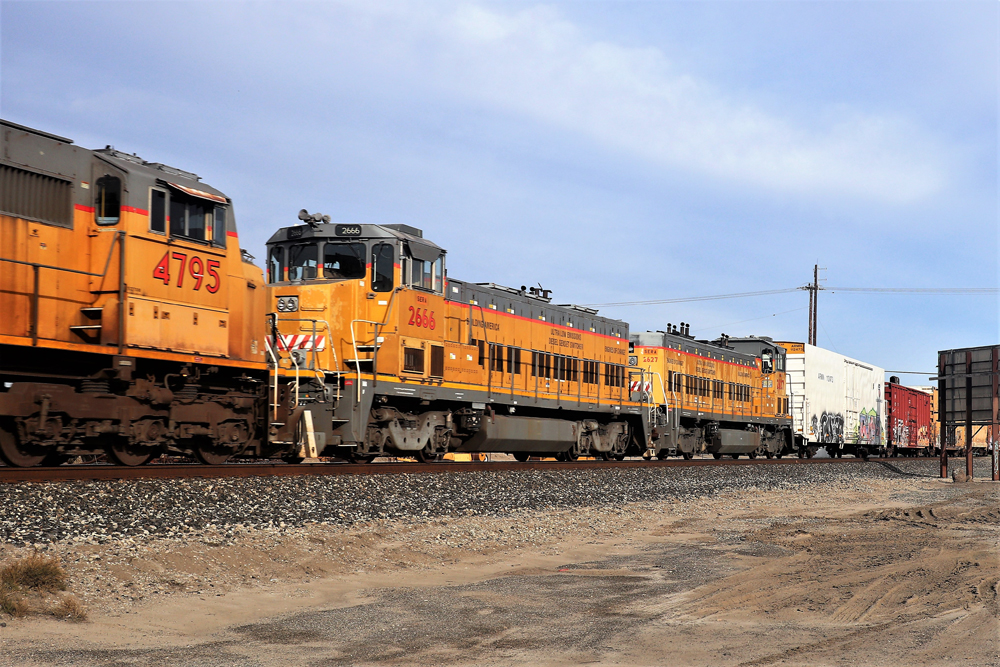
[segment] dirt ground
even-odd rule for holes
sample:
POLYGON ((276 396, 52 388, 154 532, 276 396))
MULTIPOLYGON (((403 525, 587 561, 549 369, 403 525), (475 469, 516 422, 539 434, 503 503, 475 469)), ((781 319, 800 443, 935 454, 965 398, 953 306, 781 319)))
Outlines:
MULTIPOLYGON (((467 517, 411 523, 382 522, 348 528, 325 525, 270 530, 228 529, 184 538, 113 545, 61 544, 48 549, 66 564, 73 591, 89 608, 89 619, 81 624, 44 618, 6 619, 0 630, 0 665, 619 665, 1000 665, 1000 483, 962 484, 926 479, 831 482, 809 492, 744 490, 675 503, 582 511, 525 512, 498 518, 467 517)), ((25 552, 8 547, 0 551, 0 560, 25 552)))

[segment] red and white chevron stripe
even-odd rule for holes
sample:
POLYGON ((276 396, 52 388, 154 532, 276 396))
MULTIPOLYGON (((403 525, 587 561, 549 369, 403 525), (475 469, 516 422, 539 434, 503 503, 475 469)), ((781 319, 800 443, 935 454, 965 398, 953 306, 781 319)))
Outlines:
POLYGON ((651 382, 649 381, 644 382, 638 381, 632 381, 630 384, 630 391, 633 392, 643 391, 647 393, 651 392, 651 382))
POLYGON ((325 336, 319 335, 314 336, 310 334, 298 334, 296 335, 279 335, 279 349, 283 351, 298 350, 314 350, 321 351, 325 349, 325 336))

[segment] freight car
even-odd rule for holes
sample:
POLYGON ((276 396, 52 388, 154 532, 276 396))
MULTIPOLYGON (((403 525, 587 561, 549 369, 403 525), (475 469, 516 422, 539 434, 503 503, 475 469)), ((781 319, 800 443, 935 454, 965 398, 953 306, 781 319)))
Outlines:
POLYGON ((886 433, 886 451, 891 456, 932 456, 935 448, 932 438, 935 432, 931 418, 931 396, 927 393, 914 388, 902 386, 897 376, 892 376, 889 382, 885 383, 886 433))
POLYGON ((645 378, 633 380, 632 390, 647 392, 653 406, 650 454, 661 458, 677 454, 689 459, 696 453, 708 452, 718 459, 726 454, 737 460, 742 454, 754 459, 759 455, 781 457, 791 446, 791 423, 785 393, 785 351, 767 338, 699 340, 690 335, 689 325, 682 322, 679 328, 668 323, 666 331, 632 334, 630 365, 646 370, 645 378))
POLYGON ((871 453, 884 454, 884 369, 818 347, 798 342, 778 342, 787 352, 788 392, 794 426, 794 447, 799 456, 811 457, 823 446, 832 457, 840 457, 845 454, 866 457, 871 453))
POLYGON ((984 455, 995 451, 1000 435, 1000 345, 990 345, 977 347, 939 351, 938 356, 940 427, 944 444, 950 453, 964 452, 967 444, 971 444, 971 455, 984 455))

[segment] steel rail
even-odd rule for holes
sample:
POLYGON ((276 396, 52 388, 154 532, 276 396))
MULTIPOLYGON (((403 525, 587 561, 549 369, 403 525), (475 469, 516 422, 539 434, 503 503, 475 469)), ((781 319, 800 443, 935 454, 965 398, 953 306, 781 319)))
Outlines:
MULTIPOLYGON (((600 469, 734 466, 865 463, 865 459, 802 458, 793 457, 778 459, 752 459, 725 460, 703 459, 599 461, 557 462, 553 461, 451 462, 420 463, 412 462, 355 464, 339 463, 286 464, 282 463, 229 463, 220 465, 188 464, 153 464, 134 467, 94 464, 23 468, 0 467, 0 483, 73 481, 245 477, 266 477, 391 474, 428 474, 478 472, 595 470, 600 469)), ((868 462, 889 461, 893 460, 870 458, 868 462)))

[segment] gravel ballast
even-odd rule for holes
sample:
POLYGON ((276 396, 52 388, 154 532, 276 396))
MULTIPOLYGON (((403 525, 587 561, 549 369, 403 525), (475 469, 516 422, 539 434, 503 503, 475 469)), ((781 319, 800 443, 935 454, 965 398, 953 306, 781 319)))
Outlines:
MULTIPOLYGON (((835 480, 845 482, 908 477, 937 477, 939 469, 937 459, 898 459, 888 463, 851 461, 816 465, 719 466, 684 468, 628 468, 593 470, 571 469, 552 471, 437 473, 357 476, 151 480, 106 482, 11 483, 0 485, 0 542, 14 546, 41 545, 59 542, 94 543, 194 535, 206 530, 224 535, 234 528, 266 528, 280 530, 312 523, 350 525, 385 519, 431 519, 450 516, 498 516, 521 510, 532 510, 619 507, 634 503, 664 502, 693 498, 710 498, 719 491, 797 489, 808 495, 811 485, 835 480)), ((989 479, 989 459, 976 459, 976 474, 979 479, 989 479)), ((952 460, 952 470, 964 470, 964 461, 952 460)))

